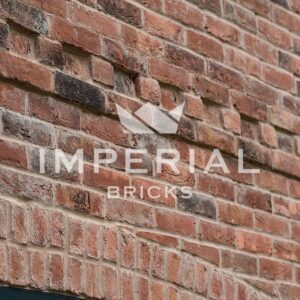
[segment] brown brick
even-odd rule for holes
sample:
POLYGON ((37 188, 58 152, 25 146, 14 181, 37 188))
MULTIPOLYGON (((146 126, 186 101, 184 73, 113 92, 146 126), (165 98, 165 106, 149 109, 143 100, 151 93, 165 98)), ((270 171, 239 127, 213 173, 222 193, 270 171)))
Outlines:
POLYGON ((114 71, 113 66, 109 63, 94 56, 91 59, 91 72, 92 76, 95 81, 100 82, 107 85, 112 86, 114 85, 114 71))

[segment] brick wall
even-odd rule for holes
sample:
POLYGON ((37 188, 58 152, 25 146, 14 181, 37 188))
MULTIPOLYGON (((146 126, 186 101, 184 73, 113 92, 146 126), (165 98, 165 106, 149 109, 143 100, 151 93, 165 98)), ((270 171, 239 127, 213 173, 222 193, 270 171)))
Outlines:
POLYGON ((0 213, 0 284, 100 299, 233 299, 237 300, 274 299, 300 299, 300 12, 300 0, 46 0, 0 0, 0 213), (124 132, 116 112, 116 103, 133 112, 147 101, 168 112, 185 101, 185 112, 176 135, 138 135, 124 132), (180 197, 166 197, 162 193, 154 200, 137 192, 135 197, 112 199, 106 196, 109 185, 125 186, 129 184, 136 187, 165 186, 189 186, 193 188, 193 197, 187 201, 180 197), (54 172, 54 151, 56 147, 71 155, 79 148, 84 148, 84 172, 54 172), (165 166, 160 175, 155 171, 155 153, 158 147, 177 149, 181 155, 179 176, 165 166), (147 175, 125 173, 124 154, 127 148, 145 148, 149 151, 142 160, 148 171, 147 175), (118 154, 117 162, 101 167, 98 175, 91 172, 94 148, 113 148, 118 154), (220 150, 230 170, 228 174, 217 168, 208 174, 203 171, 214 148, 220 150), (260 174, 237 174, 237 150, 243 148, 247 167, 261 169, 260 174), (188 168, 190 148, 196 152, 196 173, 191 173, 188 168), (40 148, 46 152, 45 174, 40 172, 39 158, 40 148))

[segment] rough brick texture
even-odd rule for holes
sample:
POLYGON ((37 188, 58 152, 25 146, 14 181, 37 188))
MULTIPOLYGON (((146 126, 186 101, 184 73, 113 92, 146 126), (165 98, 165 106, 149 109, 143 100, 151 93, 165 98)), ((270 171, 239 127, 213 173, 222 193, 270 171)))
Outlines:
POLYGON ((300 300, 300 0, 0 0, 0 285, 47 291, 91 299, 141 299, 184 300, 199 299, 246 300, 269 299, 300 300), (147 103, 169 112, 184 101, 185 105, 177 134, 137 135, 124 131, 117 115, 116 103, 132 112, 147 103), (58 147, 70 156, 79 148, 84 148, 84 173, 62 171, 59 175, 54 172, 54 151, 58 147), (179 175, 167 166, 163 166, 161 175, 157 173, 154 154, 158 148, 174 148, 180 152, 179 175), (126 174, 125 161, 125 148, 149 150, 141 162, 147 174, 126 174), (123 187, 130 184, 135 188, 157 186, 154 199, 137 190, 129 199, 122 194, 118 199, 107 198, 109 185, 123 187), (101 166, 95 175, 91 164, 94 148, 113 148, 119 156, 114 163, 101 166), (204 170, 214 147, 220 150, 230 172, 215 168, 208 175, 204 170), (243 148, 246 168, 260 168, 260 174, 237 174, 238 148, 243 148), (38 149, 45 151, 47 161, 44 172, 39 173, 38 149), (196 167, 194 175, 189 169, 189 150, 194 150, 196 167), (187 186, 192 187, 192 197, 186 200, 177 188, 187 186), (164 195, 163 190, 167 187, 175 189, 175 195, 164 195))

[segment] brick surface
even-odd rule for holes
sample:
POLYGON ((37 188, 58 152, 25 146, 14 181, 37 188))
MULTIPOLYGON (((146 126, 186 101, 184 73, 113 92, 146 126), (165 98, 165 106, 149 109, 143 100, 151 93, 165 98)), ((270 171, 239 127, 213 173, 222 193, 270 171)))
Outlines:
MULTIPOLYGON (((88 299, 164 299, 169 300, 220 299, 237 300, 298 299, 300 287, 300 172, 300 58, 300 7, 297 0, 54 0, 1 0, 0 5, 0 254, 0 284, 88 299), (132 115, 150 129, 148 119, 137 117, 137 111, 146 103, 154 105, 178 127, 176 132, 165 134, 156 130, 151 134, 136 134, 123 126, 115 104, 120 105, 132 115), (83 170, 55 172, 55 149, 62 149, 69 161, 79 148, 83 149, 83 170), (131 151, 144 149, 148 152, 131 156, 143 158, 130 166, 146 168, 144 173, 126 171, 126 155, 131 151), (159 168, 158 150, 179 150, 180 156, 173 165, 165 163, 159 168), (94 171, 94 159, 111 158, 109 153, 94 154, 95 149, 116 151, 116 161, 100 163, 98 173, 94 171), (219 150, 226 167, 206 168, 214 150, 219 150), (258 173, 240 173, 239 150, 243 150, 243 168, 258 169, 258 173), (181 118, 171 112, 182 104, 184 108, 181 118), (119 193, 112 198, 111 187, 119 188, 119 193), (42 169, 45 152, 45 173, 42 169), (191 191, 190 197, 186 199, 186 191, 191 191)), ((175 155, 167 153, 163 158, 171 160, 175 155)), ((158 112, 150 117, 155 121, 158 112)))

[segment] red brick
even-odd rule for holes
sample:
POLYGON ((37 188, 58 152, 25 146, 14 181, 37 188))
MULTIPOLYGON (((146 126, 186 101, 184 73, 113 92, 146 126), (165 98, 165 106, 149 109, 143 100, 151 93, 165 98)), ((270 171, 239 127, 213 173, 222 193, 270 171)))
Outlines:
POLYGON ((246 90, 247 94, 255 98, 259 99, 267 104, 273 105, 278 102, 279 98, 278 94, 274 89, 258 80, 248 78, 247 81, 246 86, 246 90))
POLYGON ((187 35, 186 39, 187 39, 186 43, 189 48, 200 54, 222 61, 224 56, 223 51, 223 47, 221 43, 211 38, 206 35, 194 32, 195 31, 187 31, 186 35, 187 35))
POLYGON ((185 103, 185 114, 191 117, 193 117, 199 119, 203 119, 203 103, 200 97, 196 97, 191 95, 186 94, 184 95, 185 103))
POLYGON ((199 92, 202 98, 211 101, 221 104, 225 106, 229 106, 230 105, 228 88, 215 82, 199 76, 196 76, 194 81, 194 85, 197 92, 199 92))
POLYGON ((233 3, 225 2, 224 9, 224 11, 226 18, 232 21, 238 25, 250 31, 255 32, 256 30, 256 17, 254 13, 241 7, 236 5, 233 3))
POLYGON ((197 133, 198 131, 197 141, 201 142, 201 143, 215 147, 225 152, 235 154, 237 150, 236 147, 236 141, 234 137, 234 136, 223 131, 218 130, 211 127, 206 126, 201 123, 198 123, 197 133))
POLYGON ((255 227, 260 230, 264 232, 283 236, 289 236, 289 225, 287 221, 281 218, 272 215, 257 211, 256 213, 255 211, 255 227))
POLYGON ((45 246, 45 245, 47 241, 47 217, 46 210, 38 207, 39 206, 33 206, 31 209, 30 217, 31 223, 31 241, 33 244, 41 246, 45 246))
POLYGON ((261 77, 261 63, 258 58, 253 58, 253 56, 248 55, 244 54, 244 52, 236 50, 232 48, 227 48, 225 53, 226 57, 226 63, 227 63, 231 66, 239 70, 259 78, 261 77))
POLYGON ((153 248, 152 257, 152 264, 151 262, 152 274, 153 276, 158 278, 163 279, 166 277, 166 261, 167 263, 166 251, 162 250, 160 247, 155 245, 153 248))
POLYGON ((48 258, 48 262, 49 266, 48 265, 49 270, 48 277, 49 275, 49 280, 50 288, 54 290, 56 290, 63 291, 65 287, 65 278, 64 271, 65 273, 64 261, 64 257, 60 254, 49 254, 48 258))
POLYGON ((135 224, 140 226, 149 227, 154 227, 153 212, 151 207, 143 204, 136 203, 131 201, 115 199, 109 199, 108 197, 106 205, 107 205, 106 217, 113 220, 126 222, 130 224, 135 224))
POLYGON ((239 92, 233 91, 231 93, 231 98, 234 105, 236 107, 240 114, 244 115, 248 117, 253 118, 257 120, 266 121, 268 117, 268 114, 267 105, 255 99, 256 98, 249 97, 239 92))
POLYGON ((293 56, 283 52, 279 52, 279 66, 292 73, 296 75, 296 76, 300 76, 300 60, 297 56, 293 56))
POLYGON ((81 255, 84 253, 84 226, 82 221, 76 219, 70 218, 69 221, 69 247, 70 253, 74 254, 81 255))
POLYGON ((26 207, 22 206, 13 205, 11 215, 12 213, 12 234, 13 240, 19 243, 26 244, 28 240, 28 220, 27 211, 26 207))
POLYGON ((156 210, 156 219, 158 228, 167 231, 175 233, 178 233, 187 236, 192 236, 194 237, 196 233, 196 228, 195 223, 196 221, 194 217, 170 211, 159 209, 160 210, 156 210))
POLYGON ((150 271, 151 258, 151 254, 152 252, 149 244, 144 242, 139 242, 138 251, 138 268, 141 272, 145 273, 149 273, 150 271))
POLYGON ((299 177, 299 173, 297 171, 300 167, 300 159, 299 159, 294 156, 287 153, 281 152, 277 151, 279 152, 273 152, 272 155, 272 165, 273 169, 279 170, 288 173, 297 177, 299 177))
POLYGON ((297 220, 299 219, 300 215, 300 206, 298 202, 286 199, 287 198, 279 197, 274 197, 273 204, 274 202, 274 214, 276 214, 290 218, 297 220))
POLYGON ((135 237, 131 234, 124 231, 122 232, 121 230, 119 238, 120 239, 121 259, 121 264, 122 266, 127 268, 134 269, 136 264, 136 258, 135 260, 136 254, 135 256, 136 242, 135 237))
POLYGON ((287 182, 286 178, 277 174, 264 170, 260 170, 260 173, 254 175, 256 184, 260 187, 277 193, 283 194, 287 195, 287 182))
POLYGON ((89 257, 97 259, 100 257, 100 226, 96 224, 91 223, 87 223, 86 225, 85 223, 85 231, 86 243, 85 241, 86 249, 86 255, 89 257))
POLYGON ((61 248, 64 246, 65 238, 65 219, 64 214, 58 211, 51 211, 48 216, 49 216, 49 239, 50 243, 52 246, 61 248))
POLYGON ((161 95, 160 87, 157 81, 153 79, 141 76, 139 76, 136 81, 136 86, 137 96, 143 99, 153 103, 155 104, 159 104, 160 103, 161 95))
POLYGON ((30 252, 30 285, 35 288, 41 289, 45 289, 46 285, 46 279, 45 266, 46 268, 45 261, 45 255, 46 254, 41 251, 34 251, 30 252))
POLYGON ((84 271, 85 269, 84 275, 85 283, 84 288, 84 292, 88 297, 99 298, 100 296, 100 282, 99 284, 100 279, 98 275, 99 266, 96 264, 89 262, 85 262, 85 264, 84 271))
POLYGON ((190 253, 190 254, 195 255, 205 260, 218 266, 220 262, 220 256, 219 249, 217 248, 205 245, 184 241, 183 246, 183 250, 190 253))
POLYGON ((50 13, 50 14, 54 14, 61 17, 67 17, 67 10, 68 12, 67 1, 65 0, 54 0, 50 2, 46 0, 27 0, 23 1, 25 2, 36 7, 44 10, 50 13))
POLYGON ((259 275, 268 279, 289 280, 291 280, 292 276, 292 268, 290 264, 282 262, 275 260, 264 258, 260 258, 259 261, 259 275))
POLYGON ((178 87, 184 90, 188 89, 191 84, 190 74, 186 71, 181 68, 172 65, 164 62, 165 61, 154 59, 156 60, 150 60, 149 66, 150 74, 156 78, 158 80, 178 87))
POLYGON ((235 242, 235 230, 227 226, 224 226, 220 224, 203 221, 202 220, 199 224, 199 238, 202 240, 208 241, 213 243, 222 244, 229 246, 234 246, 235 242))
POLYGON ((274 44, 278 46, 286 49, 290 49, 291 47, 292 42, 290 34, 286 31, 283 30, 278 27, 276 27, 270 23, 267 22, 262 20, 259 20, 258 25, 258 30, 262 35, 267 40, 274 44))
POLYGON ((165 13, 170 17, 176 19, 184 24, 191 26, 198 29, 202 29, 204 28, 205 20, 204 15, 200 9, 194 7, 187 3, 180 0, 167 0, 165 3, 165 13))
POLYGON ((122 24, 121 31, 121 38, 123 43, 127 46, 131 48, 135 48, 139 51, 147 55, 154 56, 158 56, 162 54, 163 47, 162 43, 159 39, 152 36, 142 31, 130 26, 125 25, 127 24, 122 24))
POLYGON ((292 0, 291 5, 293 9, 296 13, 300 13, 300 5, 298 1, 296 0, 292 0))
POLYGON ((239 30, 235 27, 230 24, 219 19, 211 16, 207 16, 207 21, 205 27, 208 32, 224 41, 232 44, 239 45, 240 43, 241 38, 241 34, 239 30))
POLYGON ((277 257, 281 259, 298 262, 300 261, 300 248, 299 244, 296 243, 283 241, 279 240, 275 240, 273 244, 273 256, 277 257))
POLYGON ((277 52, 275 48, 264 40, 256 36, 249 34, 245 34, 244 39, 244 48, 248 53, 253 55, 258 58, 262 59, 262 60, 272 64, 277 64, 277 52))
POLYGON ((75 257, 71 257, 69 260, 68 270, 69 286, 68 284, 69 289, 72 293, 79 294, 82 292, 83 288, 83 271, 82 262, 76 258, 75 257))
POLYGON ((156 233, 145 231, 137 231, 136 234, 138 236, 151 241, 156 242, 160 244, 165 245, 169 247, 176 247, 178 244, 178 240, 177 238, 172 236, 166 235, 160 233, 156 233))
POLYGON ((294 198, 300 199, 300 185, 299 181, 293 180, 289 180, 288 183, 289 188, 289 192, 290 196, 292 196, 294 198))
POLYGON ((267 145, 275 148, 278 146, 277 135, 276 131, 273 126, 272 126, 268 124, 261 124, 260 127, 260 137, 262 142, 267 145))
POLYGON ((27 169, 27 164, 26 149, 24 145, 18 144, 13 142, 2 140, 0 140, 0 159, 1 163, 12 166, 27 169))
POLYGON ((26 92, 20 89, 8 84, 1 82, 3 83, 0 83, 0 106, 17 112, 24 113, 25 109, 25 102, 26 92))
POLYGON ((51 28, 51 32, 50 34, 52 38, 56 39, 61 42, 73 45, 77 47, 81 48, 86 51, 96 54, 100 54, 101 49, 100 44, 100 37, 94 32, 90 31, 83 27, 75 25, 68 21, 56 17, 52 17, 51 22, 52 23, 51 28))
POLYGON ((64 185, 57 185, 55 189, 56 193, 56 201, 58 205, 65 207, 92 214, 92 215, 101 216, 103 211, 103 203, 104 201, 102 195, 88 191, 64 185))
POLYGON ((14 285, 23 286, 27 285, 28 282, 27 273, 28 272, 24 266, 27 261, 27 250, 12 246, 8 246, 8 260, 9 272, 8 276, 10 284, 14 285))
POLYGON ((250 207, 253 208, 264 210, 270 212, 272 211, 272 205, 271 198, 270 194, 266 193, 250 188, 244 188, 239 191, 237 201, 240 203, 250 207))
POLYGON ((118 299, 118 291, 116 288, 116 286, 120 286, 118 283, 117 271, 110 266, 106 266, 106 265, 102 267, 102 271, 103 289, 103 296, 108 299, 118 299))
POLYGON ((292 239, 296 241, 300 241, 300 224, 296 223, 297 222, 292 222, 291 225, 291 235, 292 239))
POLYGON ((242 231, 237 231, 236 234, 236 238, 237 248, 241 250, 244 250, 256 253, 262 253, 268 255, 272 254, 272 239, 266 236, 261 235, 250 232, 242 231))
POLYGON ((252 11, 262 16, 266 17, 270 17, 271 13, 271 4, 269 1, 265 0, 241 0, 241 4, 252 11))
POLYGON ((181 260, 180 256, 173 252, 169 252, 168 254, 167 261, 167 277, 168 281, 178 284, 180 283, 180 266, 181 260))
POLYGON ((183 28, 179 25, 172 21, 163 17, 162 16, 149 11, 145 11, 144 16, 144 25, 145 29, 151 33, 159 36, 163 38, 181 43, 183 42, 183 28))
POLYGON ((251 209, 248 209, 241 206, 233 205, 229 203, 221 202, 220 201, 218 205, 219 215, 219 219, 223 221, 231 224, 249 227, 253 227, 253 213, 251 209))
POLYGON ((263 74, 265 81, 276 87, 290 92, 295 90, 295 82, 294 77, 290 74, 269 66, 264 66, 263 69, 263 74))
POLYGON ((199 174, 198 180, 199 184, 198 186, 200 191, 203 191, 212 195, 216 197, 220 197, 231 201, 234 201, 235 195, 235 191, 234 184, 228 181, 222 179, 218 177, 207 174, 199 174))
POLYGON ((225 268, 229 268, 235 271, 235 272, 242 273, 253 274, 253 275, 257 274, 257 258, 243 254, 234 252, 232 251, 223 250, 222 253, 222 267, 225 268))
POLYGON ((53 75, 51 71, 45 68, 45 67, 33 62, 6 52, 0 51, 0 71, 1 75, 7 78, 20 80, 24 82, 29 83, 41 89, 48 91, 52 91, 53 87, 53 75))
POLYGON ((283 283, 284 284, 280 284, 279 288, 279 292, 280 298, 290 300, 298 296, 300 292, 300 290, 299 286, 293 285, 291 285, 283 283))
POLYGON ((222 110, 222 119, 224 128, 229 130, 235 133, 240 134, 241 132, 241 119, 239 114, 233 111, 227 110, 222 110))
POLYGON ((237 71, 230 69, 227 67, 223 65, 214 62, 210 62, 208 68, 208 74, 210 78, 214 80, 222 83, 231 88, 239 90, 243 90, 245 86, 245 81, 244 76, 237 72, 237 71))
POLYGON ((104 259, 115 262, 117 261, 117 233, 114 229, 106 227, 103 231, 103 239, 104 243, 103 254, 104 259))
POLYGON ((121 283, 121 289, 122 299, 127 300, 134 299, 135 290, 134 287, 134 279, 133 274, 125 271, 124 270, 121 274, 121 279, 120 277, 121 283))
POLYGON ((114 85, 114 71, 113 66, 109 63, 94 56, 92 56, 91 61, 91 71, 92 77, 95 81, 100 82, 107 85, 112 86, 114 85))
POLYGON ((209 290, 209 294, 210 298, 215 299, 221 299, 222 289, 222 280, 221 273, 216 270, 212 270, 210 273, 209 283, 210 282, 211 282, 211 286, 209 290))

